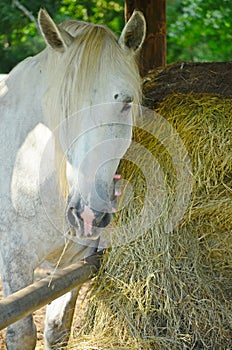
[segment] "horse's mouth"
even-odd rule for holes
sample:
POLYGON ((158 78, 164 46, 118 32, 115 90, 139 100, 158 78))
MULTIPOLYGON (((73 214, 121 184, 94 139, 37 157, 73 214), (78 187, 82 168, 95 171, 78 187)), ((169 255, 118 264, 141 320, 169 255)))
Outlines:
POLYGON ((83 215, 78 215, 75 209, 71 207, 72 216, 73 217, 69 219, 70 225, 73 231, 74 230, 76 235, 80 238, 87 238, 94 239, 98 238, 100 234, 102 229, 106 227, 110 222, 112 218, 112 217, 111 213, 95 213, 95 216, 91 217, 86 217, 83 211, 83 215))
POLYGON ((114 177, 112 189, 112 196, 108 204, 108 208, 105 208, 105 210, 99 211, 93 208, 88 201, 84 202, 81 198, 77 201, 71 200, 68 205, 66 213, 66 218, 73 236, 74 235, 80 239, 90 239, 94 240, 98 238, 102 232, 103 229, 108 226, 111 221, 113 216, 112 214, 116 212, 117 202, 117 198, 120 194, 116 187, 116 182, 121 179, 121 175, 117 174, 114 177))

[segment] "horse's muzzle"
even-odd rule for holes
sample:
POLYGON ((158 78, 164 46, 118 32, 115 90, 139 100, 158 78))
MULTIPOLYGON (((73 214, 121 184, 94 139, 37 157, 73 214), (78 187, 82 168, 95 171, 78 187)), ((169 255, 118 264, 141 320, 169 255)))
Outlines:
POLYGON ((100 233, 100 229, 106 227, 110 222, 112 217, 111 213, 105 212, 100 212, 93 209, 87 205, 81 205, 79 201, 75 206, 71 201, 67 208, 67 212, 66 214, 69 225, 75 230, 77 235, 81 237, 97 238, 100 233))

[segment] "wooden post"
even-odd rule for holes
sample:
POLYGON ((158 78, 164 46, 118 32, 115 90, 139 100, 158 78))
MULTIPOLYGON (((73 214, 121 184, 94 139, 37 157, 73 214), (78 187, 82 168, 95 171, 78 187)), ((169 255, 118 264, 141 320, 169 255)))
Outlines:
POLYGON ((64 294, 73 289, 81 286, 85 282, 92 278, 96 274, 100 267, 102 252, 100 252, 87 258, 86 261, 82 261, 72 265, 53 275, 45 278, 3 299, 0 303, 0 330, 19 320, 64 294))
POLYGON ((132 14, 134 9, 141 10, 144 14, 147 24, 147 34, 143 48, 142 46, 139 62, 140 71, 142 76, 146 75, 148 71, 157 67, 166 65, 166 0, 125 0, 125 18, 127 22, 132 14))

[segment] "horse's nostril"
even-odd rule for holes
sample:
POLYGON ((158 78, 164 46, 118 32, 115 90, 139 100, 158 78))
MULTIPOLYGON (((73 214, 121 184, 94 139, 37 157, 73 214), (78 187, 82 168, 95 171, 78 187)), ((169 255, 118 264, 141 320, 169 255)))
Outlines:
POLYGON ((113 96, 115 97, 113 98, 119 102, 127 103, 131 103, 133 101, 133 97, 131 95, 123 94, 116 94, 113 96))
POLYGON ((111 214, 109 213, 102 213, 100 216, 99 214, 95 220, 95 224, 97 227, 101 227, 101 228, 105 227, 110 223, 111 219, 111 214))
POLYGON ((98 214, 95 219, 95 222, 96 226, 101 226, 101 223, 104 219, 107 214, 108 213, 98 213, 98 214))
POLYGON ((67 212, 68 222, 69 220, 70 225, 74 227, 78 226, 78 221, 81 220, 82 220, 76 208, 72 207, 70 207, 67 212))

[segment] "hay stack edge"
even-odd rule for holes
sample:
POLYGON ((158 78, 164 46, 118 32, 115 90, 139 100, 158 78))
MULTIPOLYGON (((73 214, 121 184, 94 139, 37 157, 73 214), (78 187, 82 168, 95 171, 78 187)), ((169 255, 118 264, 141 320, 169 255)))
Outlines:
POLYGON ((232 150, 231 146, 232 106, 232 85, 226 83, 232 80, 232 63, 205 66, 198 64, 200 74, 188 74, 194 68, 189 64, 177 64, 150 73, 144 80, 145 104, 166 119, 179 135, 187 151, 191 162, 192 176, 192 187, 189 203, 182 218, 172 230, 167 231, 166 226, 169 216, 176 204, 174 199, 177 189, 177 174, 170 152, 158 138, 139 128, 134 130, 134 140, 141 143, 156 160, 165 180, 165 198, 159 207, 159 213, 155 212, 158 207, 150 202, 150 210, 154 209, 153 225, 148 229, 141 218, 140 225, 132 225, 143 209, 147 186, 157 174, 144 159, 146 173, 141 172, 141 166, 129 160, 122 161, 120 168, 121 175, 133 186, 133 198, 115 219, 119 236, 126 241, 127 234, 134 236, 127 244, 114 245, 106 251, 100 273, 91 286, 87 311, 80 330, 74 332, 71 348, 86 349, 97 349, 174 350, 194 349, 227 350, 232 349, 232 240, 231 232, 232 226, 232 150), (162 87, 167 90, 162 99, 159 93, 162 87), (188 92, 183 82, 187 75, 188 92), (212 91, 212 75, 214 83, 216 91, 212 91), (227 72, 222 82, 222 73, 227 72), (172 78, 174 86, 169 85, 172 78), (211 77, 207 85, 207 76, 211 77))

